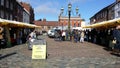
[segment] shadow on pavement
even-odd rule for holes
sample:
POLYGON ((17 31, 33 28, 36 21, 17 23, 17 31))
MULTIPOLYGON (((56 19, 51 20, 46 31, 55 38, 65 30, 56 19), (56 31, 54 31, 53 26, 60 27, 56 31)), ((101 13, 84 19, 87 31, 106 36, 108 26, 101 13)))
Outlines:
POLYGON ((109 48, 105 47, 103 49, 107 51, 111 51, 109 48))
POLYGON ((107 48, 106 47, 104 48, 103 49, 110 52, 110 54, 116 56, 116 57, 120 57, 120 54, 112 53, 111 54, 112 50, 113 49, 107 48))
POLYGON ((15 52, 14 52, 4 55, 1 54, 0 56, 0 60, 4 58, 18 53, 15 52))
POLYGON ((115 56, 120 57, 120 54, 110 53, 110 54, 115 56))

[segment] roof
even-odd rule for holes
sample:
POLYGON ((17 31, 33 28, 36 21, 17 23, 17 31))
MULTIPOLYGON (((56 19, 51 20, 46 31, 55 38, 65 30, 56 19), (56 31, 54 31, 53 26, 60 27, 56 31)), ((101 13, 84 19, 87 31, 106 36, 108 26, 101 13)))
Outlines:
POLYGON ((58 26, 58 21, 34 21, 34 24, 38 26, 58 26))
POLYGON ((116 2, 113 3, 105 7, 92 16, 90 19, 97 15, 99 13, 100 13, 105 10, 107 11, 107 10, 117 4, 116 2))

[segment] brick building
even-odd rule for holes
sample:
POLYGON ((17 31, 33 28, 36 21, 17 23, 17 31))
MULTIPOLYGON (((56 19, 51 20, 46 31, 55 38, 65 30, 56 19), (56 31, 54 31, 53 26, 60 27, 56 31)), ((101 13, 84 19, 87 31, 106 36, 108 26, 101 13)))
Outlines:
MULTIPOLYGON (((29 20, 30 20, 29 18, 30 18, 30 15, 31 15, 32 18, 31 20, 33 21, 34 20, 34 12, 33 9, 32 10, 30 9, 30 13, 28 12, 28 10, 24 8, 25 7, 20 4, 20 2, 18 2, 18 0, 0 0, 0 18, 2 18, 2 19, 7 19, 7 20, 14 20, 14 21, 25 22, 29 23, 30 22, 29 20), (32 13, 32 14, 29 14, 32 13), (33 14, 33 17, 32 17, 33 14)), ((6 43, 6 45, 11 46, 11 42, 14 46, 15 44, 21 44, 22 43, 22 38, 26 38, 27 35, 29 32, 25 31, 29 29, 24 29, 24 28, 16 28, 16 27, 10 26, 8 25, 8 26, 0 26, 1 27, 3 28, 3 30, 1 34, 2 34, 4 40, 5 39, 6 42, 5 43, 6 43), (25 36, 23 37, 23 36, 25 36)), ((32 8, 31 6, 30 8, 32 8)), ((24 40, 23 42, 25 42, 24 40)), ((29 6, 30 6, 30 5, 29 6)), ((0 41, 1 42, 1 41, 0 41)))
POLYGON ((81 18, 80 15, 79 13, 78 15, 78 10, 79 10, 77 6, 76 11, 76 15, 74 15, 71 11, 72 11, 71 7, 72 9, 72 4, 69 3, 68 5, 68 9, 69 11, 67 11, 68 15, 65 15, 64 11, 63 13, 64 9, 65 8, 61 8, 61 12, 58 18, 60 19, 58 19, 59 25, 59 26, 66 27, 67 26, 68 27, 72 27, 70 28, 75 27, 83 27, 80 25, 84 24, 82 22, 85 20, 81 18), (69 14, 70 15, 70 25, 69 23, 69 14), (69 24, 70 26, 68 26, 69 24))
POLYGON ((46 21, 46 19, 40 20, 42 19, 34 21, 34 24, 38 26, 41 26, 42 27, 42 31, 48 31, 48 30, 53 28, 57 26, 58 26, 58 21, 46 21))
POLYGON ((16 2, 16 5, 15 10, 16 8, 15 15, 15 20, 21 22, 23 22, 23 12, 25 11, 22 6, 21 6, 19 2, 16 2))
POLYGON ((116 0, 115 2, 109 5, 102 9, 90 18, 90 24, 93 24, 99 22, 111 20, 116 18, 120 17, 120 5, 119 7, 120 4, 120 0, 116 0))
POLYGON ((20 2, 20 4, 30 13, 30 17, 29 20, 30 18, 30 23, 33 24, 34 18, 34 10, 30 4, 24 2, 20 2))
POLYGON ((16 4, 17 4, 16 0, 0 0, 0 18, 11 20, 15 20, 16 19, 15 15, 16 17, 15 13, 16 15, 16 9, 13 8, 16 8, 16 4))
MULTIPOLYGON (((109 5, 102 9, 90 18, 90 24, 100 23, 104 21, 112 20, 116 18, 120 18, 120 0, 116 0, 115 2, 109 5)), ((113 37, 113 27, 114 27, 115 28, 114 26, 111 25, 112 27, 104 25, 106 26, 102 27, 97 27, 99 28, 96 27, 91 30, 91 37, 92 39, 90 41, 95 43, 109 47, 111 46, 109 46, 111 41, 111 37, 113 37), (96 40, 95 42, 93 41, 96 40)))
MULTIPOLYGON (((71 17, 70 19, 70 23, 71 27, 81 27, 81 23, 82 24, 81 22, 84 20, 79 17, 81 16, 77 16, 75 17, 71 17)), ((68 17, 66 16, 60 16, 59 19, 59 26, 68 26, 68 17)))

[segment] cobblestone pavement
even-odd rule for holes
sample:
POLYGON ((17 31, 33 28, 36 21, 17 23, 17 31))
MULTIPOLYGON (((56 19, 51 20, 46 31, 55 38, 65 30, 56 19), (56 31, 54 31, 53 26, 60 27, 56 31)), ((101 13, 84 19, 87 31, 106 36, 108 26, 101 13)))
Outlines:
POLYGON ((3 56, 4 57, 0 58, 0 68, 120 68, 120 57, 113 55, 110 54, 110 51, 106 51, 104 48, 104 47, 94 44, 88 42, 82 43, 76 43, 68 41, 54 41, 54 39, 53 38, 49 38, 44 36, 43 39, 44 37, 47 41, 47 48, 48 58, 45 60, 33 60, 31 59, 32 51, 27 49, 27 45, 25 44, 21 45, 17 45, 13 47, 4 49, 1 49, 0 52, 1 56, 3 56))

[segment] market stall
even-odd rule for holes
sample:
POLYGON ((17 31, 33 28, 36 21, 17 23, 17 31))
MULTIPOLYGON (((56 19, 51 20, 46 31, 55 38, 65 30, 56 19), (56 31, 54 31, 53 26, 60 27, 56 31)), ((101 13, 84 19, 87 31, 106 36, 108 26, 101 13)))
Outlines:
MULTIPOLYGON (((17 39, 14 39, 15 38, 18 37, 19 39, 20 35, 23 36, 23 32, 26 32, 26 31, 24 31, 24 29, 31 29, 31 28, 34 29, 35 28, 35 29, 41 29, 41 27, 40 26, 37 26, 33 24, 24 23, 25 22, 11 21, 11 20, 2 19, 0 18, 0 27, 4 28, 4 34, 3 35, 5 35, 6 39, 5 40, 7 42, 6 45, 7 45, 7 47, 11 47, 11 41, 13 41, 13 39, 16 41, 17 39), (13 38, 10 37, 12 36, 13 38), (15 34, 14 32, 16 32, 15 34), (21 34, 22 34, 22 35, 21 34), (14 36, 14 37, 13 36, 14 36)), ((22 37, 21 38, 22 38, 22 37)))
POLYGON ((42 28, 39 26, 37 26, 33 24, 30 24, 22 22, 14 21, 2 19, 0 17, 0 26, 3 26, 14 27, 27 28, 42 28))
POLYGON ((119 25, 120 25, 120 18, 117 18, 112 20, 100 22, 90 25, 82 27, 83 28, 113 28, 119 25))
POLYGON ((89 41, 95 43, 105 46, 107 46, 108 47, 111 40, 112 40, 113 36, 113 30, 118 29, 120 29, 120 18, 116 18, 116 19, 106 21, 100 22, 90 25, 88 25, 81 28, 92 28, 91 31, 87 32, 89 33, 88 37, 89 41), (89 39, 89 38, 90 38, 91 39, 89 39))

